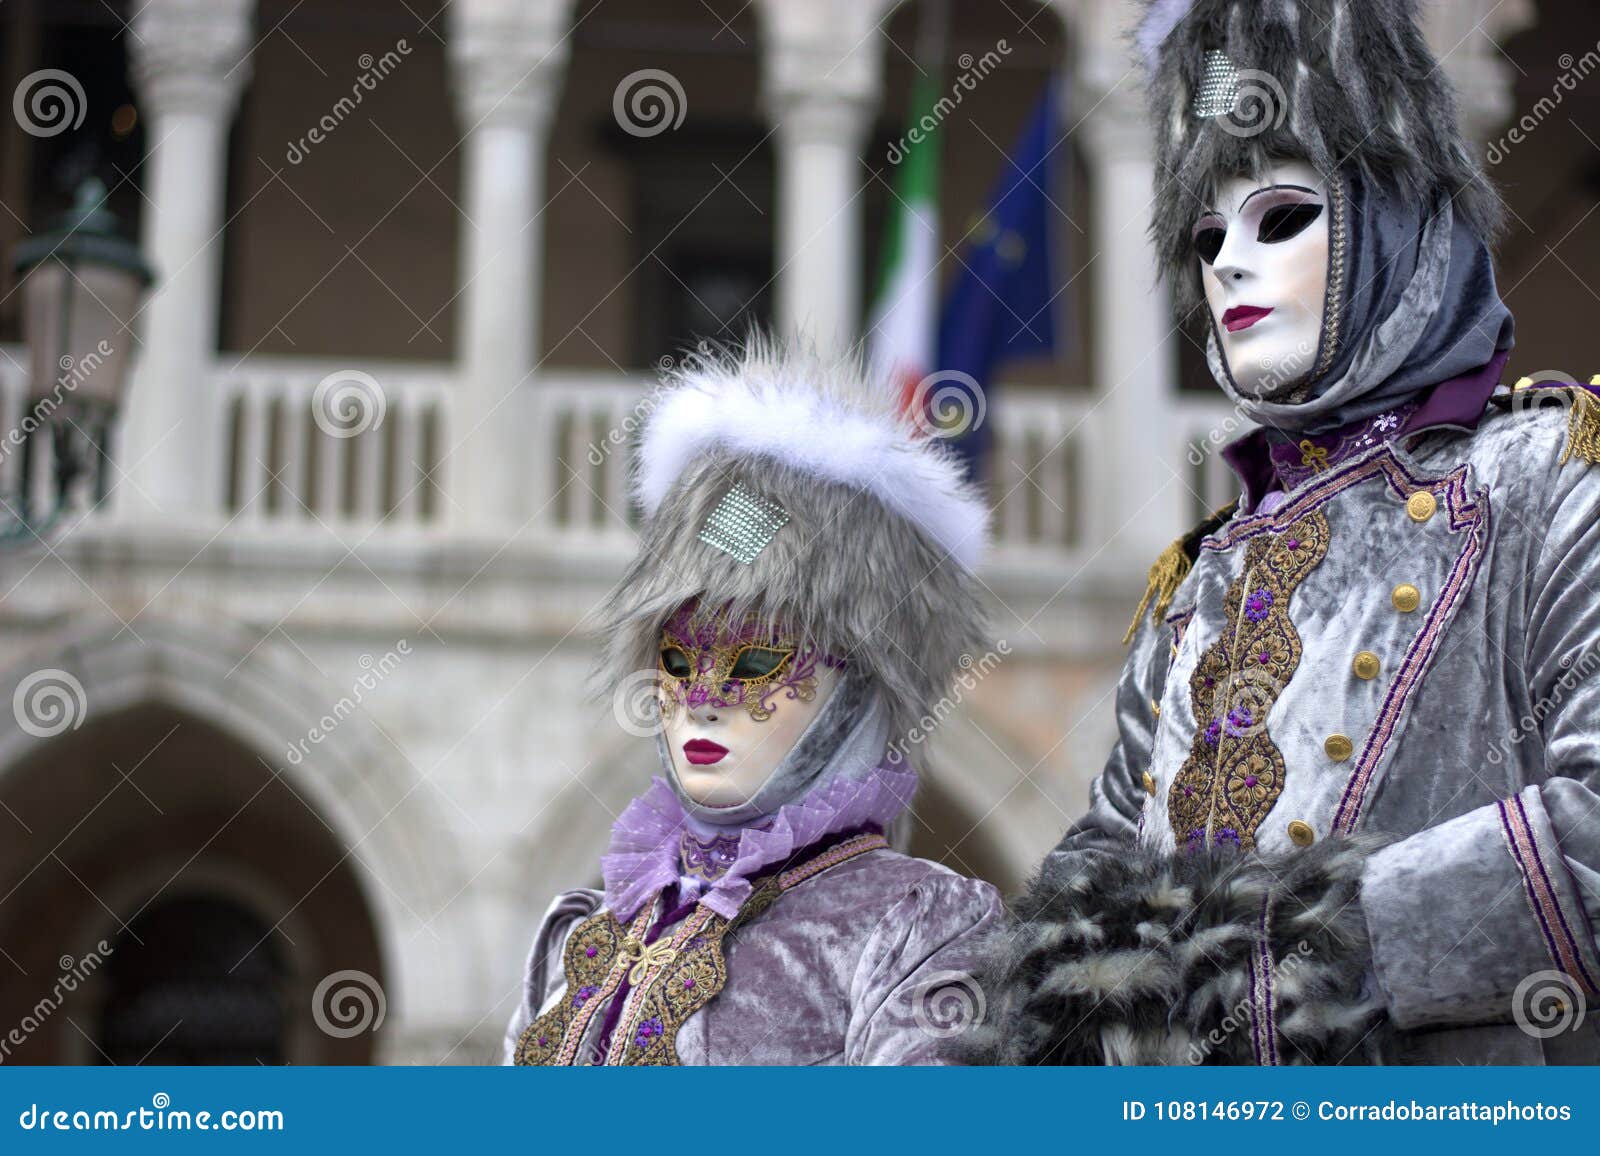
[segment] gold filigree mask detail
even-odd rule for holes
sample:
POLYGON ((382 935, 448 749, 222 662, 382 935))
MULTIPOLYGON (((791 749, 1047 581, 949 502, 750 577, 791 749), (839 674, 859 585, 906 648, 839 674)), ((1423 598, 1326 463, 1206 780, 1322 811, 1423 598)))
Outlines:
POLYGON ((758 723, 771 717, 779 697, 807 703, 816 697, 818 665, 843 666, 843 661, 826 657, 821 650, 782 631, 765 632, 750 621, 733 628, 724 621, 697 617, 693 605, 680 609, 662 630, 659 659, 662 690, 669 699, 692 709, 704 706, 744 709, 758 723))

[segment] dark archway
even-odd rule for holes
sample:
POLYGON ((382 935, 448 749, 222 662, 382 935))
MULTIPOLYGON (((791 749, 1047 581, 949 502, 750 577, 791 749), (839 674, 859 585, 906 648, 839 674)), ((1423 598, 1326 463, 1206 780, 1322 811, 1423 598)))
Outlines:
POLYGON ((288 1058, 288 966, 267 922, 259 915, 232 898, 202 893, 161 899, 137 917, 116 939, 105 973, 108 989, 96 1033, 102 1062, 117 1064, 282 1064, 288 1058))
POLYGON ((344 1034, 345 1025, 312 1010, 318 983, 334 973, 357 973, 381 993, 385 982, 376 927, 350 852, 308 800, 251 749, 214 726, 165 705, 147 705, 104 716, 52 740, 0 775, 0 979, 0 1030, 19 1024, 21 1042, 8 1041, 2 1059, 20 1063, 368 1063, 375 1055, 377 1038, 371 1031, 344 1034))

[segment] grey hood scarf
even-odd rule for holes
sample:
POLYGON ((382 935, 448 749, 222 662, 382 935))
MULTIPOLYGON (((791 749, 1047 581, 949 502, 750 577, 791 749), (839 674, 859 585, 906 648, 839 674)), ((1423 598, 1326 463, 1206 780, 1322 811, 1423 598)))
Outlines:
POLYGON ((1479 230, 1455 215, 1450 199, 1441 197, 1434 212, 1350 173, 1330 191, 1330 269, 1323 337, 1311 375, 1272 398, 1244 394, 1233 382, 1212 317, 1207 360, 1214 378, 1242 412, 1263 426, 1293 433, 1315 433, 1369 418, 1399 405, 1432 386, 1483 366, 1513 345, 1513 318, 1498 294, 1490 252, 1479 230))

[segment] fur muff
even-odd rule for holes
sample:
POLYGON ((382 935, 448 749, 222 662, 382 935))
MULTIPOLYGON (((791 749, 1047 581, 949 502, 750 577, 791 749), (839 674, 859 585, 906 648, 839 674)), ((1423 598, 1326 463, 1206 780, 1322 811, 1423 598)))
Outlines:
POLYGON ((610 690, 636 671, 656 668, 662 624, 690 599, 708 611, 790 628, 877 683, 898 737, 934 714, 955 673, 984 646, 983 593, 973 570, 985 543, 987 508, 942 446, 922 438, 895 414, 889 386, 874 387, 857 361, 827 362, 754 338, 743 351, 713 352, 686 359, 646 424, 634 486, 647 515, 636 555, 600 613, 606 645, 602 675, 610 690), (749 564, 705 543, 699 534, 713 510, 734 484, 784 509, 789 519, 749 564))
POLYGON ((1235 175, 1259 175, 1277 159, 1304 159, 1326 175, 1356 170, 1365 183, 1429 205, 1450 197, 1454 210, 1492 241, 1503 223, 1503 204, 1460 134, 1453 94, 1418 25, 1417 0, 1157 0, 1146 0, 1147 10, 1133 37, 1150 73, 1148 92, 1157 153, 1156 204, 1151 232, 1182 311, 1197 306, 1202 294, 1191 242, 1192 224, 1215 200, 1219 184, 1235 175), (1200 118, 1192 109, 1209 50, 1222 50, 1240 71, 1238 104, 1231 116, 1200 118))
POLYGON ((1388 1038, 1387 1015, 1371 974, 1371 952, 1359 898, 1361 871, 1371 844, 1329 838, 1308 849, 1284 855, 1080 851, 1049 856, 1006 927, 987 944, 987 963, 979 978, 990 1007, 983 1026, 970 1034, 970 1061, 1000 1064, 1304 1064, 1371 1063, 1381 1056, 1388 1038))

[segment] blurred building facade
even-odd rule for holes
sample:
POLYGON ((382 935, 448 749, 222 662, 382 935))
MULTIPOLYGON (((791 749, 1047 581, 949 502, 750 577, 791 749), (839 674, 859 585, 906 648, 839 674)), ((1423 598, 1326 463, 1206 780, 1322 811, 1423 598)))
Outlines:
MULTIPOLYGON (((894 175, 885 147, 900 134, 920 3, 885 0, 339 0, 147 0, 106 4, 15 0, 0 11, 6 93, 64 72, 83 122, 33 120, 19 94, 0 140, 0 249, 39 229, 67 171, 99 170, 160 278, 137 323, 141 352, 119 435, 59 536, 0 558, 0 683, 14 707, 0 718, 0 1030, 31 1023, 5 1057, 20 1061, 477 1062, 494 1056, 532 928, 555 889, 593 882, 609 823, 653 771, 654 753, 588 685, 587 618, 631 552, 626 440, 646 412, 653 369, 698 336, 735 337, 754 321, 840 347, 857 338, 894 175), (67 999, 40 998, 94 959, 67 999)), ((1216 396, 1184 388, 1199 355, 1155 286, 1145 237, 1152 160, 1124 34, 1135 4, 1118 0, 954 4, 948 75, 996 59, 943 125, 946 268, 1032 102, 1050 84, 1062 112, 1060 258, 1069 344, 1052 361, 1018 367, 991 402, 996 548, 984 574, 998 651, 928 750, 911 843, 918 852, 1014 887, 1086 803, 1087 784, 1112 740, 1111 696, 1123 630, 1152 558, 1195 517, 1232 496, 1216 447, 1243 427, 1216 396)), ((1429 33, 1485 143, 1548 88, 1560 56, 1594 50, 1600 27, 1528 0, 1431 5, 1429 33)), ((1542 229, 1578 232, 1596 187, 1567 151, 1574 134, 1552 127, 1499 170, 1524 225, 1508 243, 1510 301, 1533 316, 1521 370, 1575 367, 1569 284, 1538 247, 1542 229)), ((14 284, 0 304, 0 417, 19 423, 25 382, 14 284)), ((0 462, 7 495, 35 484, 15 455, 0 462)), ((47 446, 25 468, 45 477, 47 446)))

